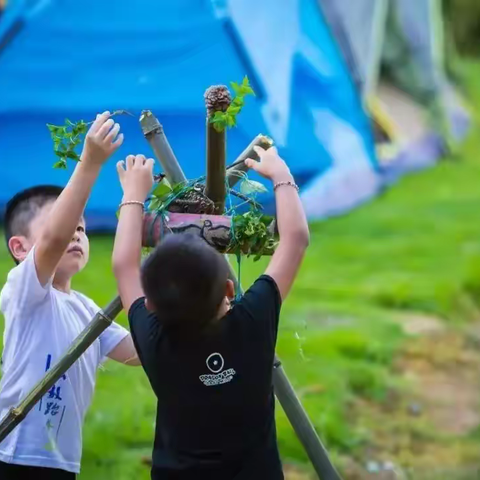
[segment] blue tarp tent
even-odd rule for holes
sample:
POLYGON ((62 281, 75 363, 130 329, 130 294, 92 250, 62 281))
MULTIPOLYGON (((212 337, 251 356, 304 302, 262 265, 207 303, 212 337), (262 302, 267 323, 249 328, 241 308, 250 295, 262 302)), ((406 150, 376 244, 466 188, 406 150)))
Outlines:
MULTIPOLYGON (((50 168, 55 160, 46 123, 61 124, 67 119, 92 119, 99 110, 127 109, 138 117, 142 109, 150 109, 159 118, 187 176, 193 178, 203 174, 205 166, 205 119, 203 93, 209 85, 241 80, 247 74, 257 94, 256 98, 248 101, 239 118, 239 126, 228 133, 228 162, 232 161, 259 132, 269 135, 274 139, 302 188, 303 201, 310 217, 321 217, 342 212, 376 194, 380 183, 376 168, 370 125, 342 57, 326 25, 316 0, 285 0, 280 7, 272 0, 199 1, 195 0, 150 0, 103 2, 92 0, 10 0, 0 20, 0 164, 2 175, 0 210, 12 195, 24 188, 41 183, 65 184, 70 174, 50 168)), ((111 229, 116 223, 115 212, 121 196, 114 166, 115 161, 131 153, 151 154, 136 119, 119 117, 126 140, 114 159, 104 168, 88 205, 87 219, 92 229, 111 229)), ((271 208, 273 199, 270 193, 262 201, 271 208)))

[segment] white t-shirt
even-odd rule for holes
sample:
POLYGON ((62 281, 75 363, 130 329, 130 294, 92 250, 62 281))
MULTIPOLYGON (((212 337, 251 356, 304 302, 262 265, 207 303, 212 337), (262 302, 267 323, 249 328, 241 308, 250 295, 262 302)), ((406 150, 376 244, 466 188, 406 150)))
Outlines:
MULTIPOLYGON (((5 317, 4 346, 2 362, 3 375, 0 384, 0 418, 4 417, 11 407, 16 407, 31 389, 62 356, 80 333, 90 322, 99 309, 95 303, 77 292, 65 293, 54 289, 50 283, 44 287, 38 281, 32 249, 26 259, 9 273, 6 283, 0 294, 0 309, 5 317)), ((0 461, 23 465, 57 468, 79 474, 82 449, 82 427, 85 414, 91 402, 95 384, 97 368, 106 355, 128 335, 128 331, 117 324, 112 324, 86 351, 28 414, 21 424, 14 429, 0 445, 0 461)))

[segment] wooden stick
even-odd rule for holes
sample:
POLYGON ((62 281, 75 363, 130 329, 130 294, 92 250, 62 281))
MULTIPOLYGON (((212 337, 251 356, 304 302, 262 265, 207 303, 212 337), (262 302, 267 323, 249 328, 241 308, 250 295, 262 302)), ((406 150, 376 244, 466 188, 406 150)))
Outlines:
POLYGON ((207 161, 206 186, 205 192, 206 196, 214 202, 215 206, 215 213, 219 214, 223 213, 225 207, 226 189, 225 178, 226 174, 225 161, 226 139, 226 131, 219 132, 215 131, 214 126, 207 120, 206 130, 207 146, 207 161))
POLYGON ((121 299, 117 297, 106 307, 104 311, 97 313, 91 322, 80 334, 75 340, 67 352, 46 374, 34 387, 18 406, 10 409, 9 413, 4 417, 0 423, 0 443, 4 440, 11 431, 21 422, 37 403, 51 388, 57 381, 89 347, 111 324, 113 320, 119 313, 122 309, 121 299))
POLYGON ((226 194, 226 187, 225 183, 226 173, 226 127, 217 132, 214 124, 210 121, 216 112, 225 111, 230 104, 231 100, 230 94, 226 86, 211 86, 205 93, 205 98, 207 111, 206 126, 206 182, 205 195, 213 201, 215 205, 215 213, 220 214, 224 213, 226 194))
POLYGON ((245 164, 245 160, 248 158, 258 160, 258 156, 254 149, 255 146, 259 146, 265 149, 270 148, 274 144, 273 140, 266 136, 259 133, 230 166, 227 167, 227 181, 230 188, 231 188, 243 177, 241 172, 247 172, 248 168, 245 164))
POLYGON ((186 177, 177 160, 164 132, 163 127, 155 116, 148 110, 144 110, 141 115, 140 120, 140 124, 144 135, 155 154, 163 166, 165 174, 171 183, 176 184, 181 183, 186 177))

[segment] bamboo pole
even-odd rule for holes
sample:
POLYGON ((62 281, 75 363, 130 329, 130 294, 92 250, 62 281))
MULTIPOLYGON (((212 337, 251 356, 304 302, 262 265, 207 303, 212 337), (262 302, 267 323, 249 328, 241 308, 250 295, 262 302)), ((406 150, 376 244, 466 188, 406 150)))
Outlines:
POLYGON ((58 380, 89 347, 111 324, 113 320, 119 313, 122 309, 121 299, 117 296, 104 310, 97 313, 89 325, 80 333, 64 356, 59 360, 33 388, 17 407, 11 408, 7 415, 0 421, 0 444, 26 416, 38 402, 50 389, 58 380))
POLYGON ((258 156, 254 149, 255 146, 259 146, 265 149, 265 150, 269 148, 274 144, 273 140, 266 136, 259 133, 237 158, 231 165, 227 167, 227 182, 230 189, 242 178, 242 173, 248 171, 248 168, 245 164, 245 160, 249 158, 256 160, 258 160, 258 156))
POLYGON ((222 214, 225 208, 226 190, 225 180, 226 176, 226 128, 218 129, 211 121, 216 112, 226 111, 231 102, 230 92, 226 86, 211 86, 205 93, 205 99, 207 112, 206 121, 206 170, 205 195, 215 203, 215 213, 222 214))
POLYGON ((153 150, 156 157, 161 161, 166 175, 169 180, 175 184, 185 181, 186 177, 179 163, 176 158, 164 132, 163 127, 155 116, 148 110, 144 110, 141 115, 140 120, 140 124, 144 135, 153 150))
POLYGON ((321 480, 341 480, 341 477, 330 460, 326 449, 318 436, 314 427, 293 388, 280 362, 277 357, 274 367, 273 383, 275 393, 286 415, 293 427, 313 466, 315 471, 321 480))
MULTIPOLYGON (((197 214, 189 214, 168 212, 165 217, 152 213, 146 213, 144 217, 142 237, 144 247, 154 247, 163 239, 166 234, 174 233, 189 233, 197 235, 204 239, 207 243, 221 253, 233 254, 237 252, 232 249, 232 217, 228 216, 197 214)), ((272 255, 275 251, 272 249, 263 249, 262 256, 272 255)), ((260 246, 258 249, 252 248, 249 253, 254 254, 260 252, 260 246)), ((273 227, 269 230, 273 238, 276 233, 273 227)))

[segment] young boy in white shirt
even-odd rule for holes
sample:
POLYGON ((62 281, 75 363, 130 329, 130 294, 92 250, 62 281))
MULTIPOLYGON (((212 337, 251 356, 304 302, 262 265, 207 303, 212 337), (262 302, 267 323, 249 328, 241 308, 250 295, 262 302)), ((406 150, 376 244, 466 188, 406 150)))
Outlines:
MULTIPOLYGON (((98 116, 87 134, 81 158, 66 188, 41 185, 19 193, 8 204, 5 219, 6 238, 9 250, 17 265, 10 273, 0 295, 0 308, 5 317, 4 346, 2 362, 3 374, 0 385, 0 417, 2 418, 25 397, 28 392, 61 357, 100 308, 90 299, 71 289, 71 278, 87 264, 89 253, 89 244, 85 229, 83 212, 92 187, 103 165, 122 143, 123 137, 108 111, 98 116)), ((36 479, 74 479, 79 472, 82 448, 82 424, 93 394, 97 369, 104 357, 132 365, 140 365, 130 333, 114 322, 84 353, 0 445, 0 480, 36 479)))

